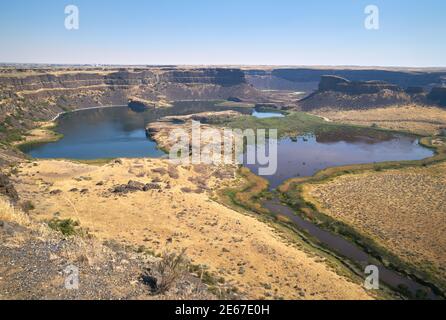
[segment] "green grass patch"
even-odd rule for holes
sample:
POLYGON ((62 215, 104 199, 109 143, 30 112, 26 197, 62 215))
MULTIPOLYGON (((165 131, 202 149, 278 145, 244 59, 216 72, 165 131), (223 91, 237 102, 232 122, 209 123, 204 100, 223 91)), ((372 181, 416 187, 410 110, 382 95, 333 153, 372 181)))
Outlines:
POLYGON ((302 112, 289 112, 287 116, 282 118, 258 118, 251 116, 243 116, 225 122, 224 125, 231 128, 244 130, 249 129, 257 130, 258 129, 277 129, 279 137, 293 137, 310 133, 317 135, 324 135, 324 137, 333 139, 360 136, 365 136, 380 139, 389 139, 394 133, 388 130, 376 129, 368 127, 340 124, 328 122, 319 117, 302 112))
POLYGON ((73 236, 78 235, 82 233, 79 227, 80 227, 80 223, 71 219, 63 219, 63 220, 56 218, 54 218, 48 222, 48 226, 52 229, 61 233, 66 236, 73 236))
POLYGON ((220 107, 237 108, 254 108, 256 104, 244 102, 240 102, 230 101, 225 100, 223 101, 217 101, 215 104, 216 107, 220 107))

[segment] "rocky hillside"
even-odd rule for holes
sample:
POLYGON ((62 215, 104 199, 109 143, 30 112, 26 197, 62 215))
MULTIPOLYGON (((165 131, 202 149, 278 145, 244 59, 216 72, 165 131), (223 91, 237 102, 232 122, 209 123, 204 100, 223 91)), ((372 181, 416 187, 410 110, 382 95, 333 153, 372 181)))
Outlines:
POLYGON ((198 276, 191 273, 186 257, 175 253, 167 253, 158 258, 141 249, 136 249, 111 241, 103 243, 85 233, 85 231, 78 228, 76 222, 71 220, 50 221, 48 224, 34 221, 25 212, 11 206, 4 198, 0 197, 0 300, 33 299, 39 300, 52 299, 73 300, 81 299, 105 300, 202 299, 211 299, 215 298, 198 276), (181 259, 178 269, 166 268, 170 259, 181 259))
POLYGON ((394 105, 401 105, 410 103, 412 96, 405 92, 400 87, 380 81, 352 82, 343 78, 335 76, 322 76, 318 90, 298 103, 303 110, 310 110, 324 108, 349 109, 364 109, 375 108, 394 105))
POLYGON ((421 87, 412 86, 404 89, 397 85, 388 83, 383 81, 352 81, 336 76, 326 75, 321 77, 318 89, 314 93, 303 99, 298 103, 302 110, 307 111, 318 109, 329 108, 344 110, 356 110, 378 108, 393 106, 399 106, 412 104, 429 105, 441 105, 441 101, 445 102, 445 91, 441 88, 434 87, 429 94, 421 87))

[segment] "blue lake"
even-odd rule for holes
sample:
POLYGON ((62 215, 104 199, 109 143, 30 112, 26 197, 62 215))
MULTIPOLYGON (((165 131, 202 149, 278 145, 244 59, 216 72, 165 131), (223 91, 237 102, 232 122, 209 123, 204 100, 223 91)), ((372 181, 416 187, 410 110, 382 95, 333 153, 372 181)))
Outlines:
MULTIPOLYGON (((149 157, 156 158, 164 156, 163 152, 157 148, 157 144, 146 137, 145 128, 148 123, 156 121, 165 116, 190 114, 212 110, 217 111, 228 110, 228 107, 217 107, 216 102, 198 101, 176 102, 174 107, 140 112, 133 111, 126 106, 84 110, 64 114, 59 118, 57 131, 65 136, 55 143, 48 143, 26 146, 23 150, 32 157, 45 159, 58 158, 65 158, 85 160, 93 159, 126 157, 133 158, 149 157)), ((357 136, 333 137, 315 136, 310 134, 293 139, 287 138, 278 140, 277 170, 275 174, 264 177, 269 180, 272 189, 276 187, 285 180, 293 177, 313 175, 317 171, 328 167, 345 165, 388 161, 411 160, 417 160, 433 156, 432 150, 420 146, 416 138, 400 135, 392 135, 384 139, 373 139, 369 137, 357 136)), ((256 116, 267 118, 279 114, 267 112, 256 112, 256 116)), ((248 164, 244 164, 256 174, 261 166, 257 164, 248 164)), ((253 110, 244 108, 229 108, 247 114, 251 114, 253 110)))

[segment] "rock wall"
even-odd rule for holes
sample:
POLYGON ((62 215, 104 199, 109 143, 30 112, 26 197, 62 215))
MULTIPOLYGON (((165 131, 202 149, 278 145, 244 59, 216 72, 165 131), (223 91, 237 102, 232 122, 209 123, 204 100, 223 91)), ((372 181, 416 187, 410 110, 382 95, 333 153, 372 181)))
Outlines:
POLYGON ((286 69, 275 69, 269 72, 272 76, 294 82, 303 83, 311 83, 318 82, 323 75, 332 75, 348 79, 351 81, 371 81, 369 80, 383 81, 404 88, 412 86, 424 87, 429 89, 446 83, 446 70, 415 70, 400 68, 402 69, 353 69, 307 68, 288 68, 286 69))
POLYGON ((12 76, 8 77, 7 75, 0 77, 0 88, 4 91, 8 90, 17 91, 26 91, 43 89, 66 88, 77 88, 83 86, 120 86, 153 85, 159 83, 208 84, 212 84, 224 86, 233 86, 247 83, 243 72, 238 69, 225 69, 217 68, 215 69, 171 70, 155 69, 137 70, 95 71, 81 71, 83 70, 64 72, 59 73, 52 70, 42 70, 41 73, 26 75, 12 76))
POLYGON ((363 82, 357 81, 352 81, 336 76, 322 76, 319 86, 319 90, 298 102, 299 107, 305 111, 310 111, 316 109, 328 108, 349 110, 360 109, 378 108, 387 106, 406 105, 414 101, 413 96, 407 93, 401 88, 395 85, 386 83, 382 81, 367 81, 363 82))
POLYGON ((374 81, 358 82, 360 81, 353 82, 343 78, 335 76, 322 76, 319 86, 319 91, 332 91, 355 95, 366 94, 375 94, 385 90, 396 92, 400 92, 404 91, 399 87, 382 81, 374 81))
POLYGON ((22 126, 27 127, 30 121, 47 120, 64 111, 102 105, 127 105, 129 99, 138 98, 147 101, 151 101, 156 105, 159 100, 164 105, 173 100, 194 99, 206 100, 213 99, 226 99, 230 97, 237 97, 245 100, 256 99, 259 92, 247 83, 244 74, 240 69, 206 68, 189 69, 183 68, 153 68, 133 69, 47 69, 13 70, 0 72, 0 121, 10 116, 10 127, 22 126))

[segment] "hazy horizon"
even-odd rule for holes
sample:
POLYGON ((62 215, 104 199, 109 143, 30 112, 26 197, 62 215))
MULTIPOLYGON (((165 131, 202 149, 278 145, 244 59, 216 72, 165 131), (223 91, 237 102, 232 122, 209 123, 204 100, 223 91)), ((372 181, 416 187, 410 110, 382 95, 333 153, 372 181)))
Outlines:
POLYGON ((27 66, 31 66, 76 67, 132 67, 193 67, 202 67, 241 68, 245 67, 250 68, 260 67, 267 68, 301 68, 318 69, 316 68, 324 69, 328 68, 341 69, 397 69, 412 69, 416 70, 420 69, 427 70, 431 69, 440 70, 446 69, 446 66, 414 66, 400 65, 402 66, 392 65, 387 66, 381 65, 304 65, 258 64, 174 64, 152 64, 148 63, 142 64, 116 64, 94 63, 49 63, 27 62, 6 62, 0 61, 0 65, 5 66, 17 66, 22 65, 27 66))

